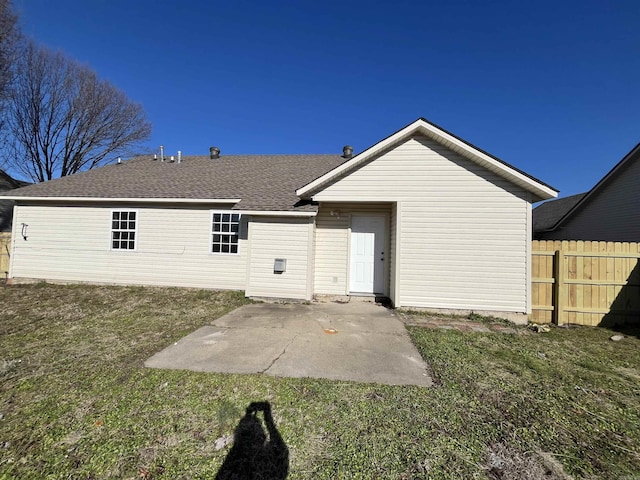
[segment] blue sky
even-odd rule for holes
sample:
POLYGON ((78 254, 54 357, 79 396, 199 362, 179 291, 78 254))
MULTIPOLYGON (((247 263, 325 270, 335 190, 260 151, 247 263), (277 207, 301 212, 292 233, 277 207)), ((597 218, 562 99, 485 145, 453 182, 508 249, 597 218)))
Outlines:
POLYGON ((163 144, 167 154, 206 154, 210 145, 218 145, 224 154, 259 153, 339 153, 349 143, 357 153, 421 116, 559 189, 561 197, 588 190, 640 140, 640 4, 637 0, 441 1, 270 1, 14 0, 24 32, 47 46, 61 50, 97 71, 145 108, 154 129, 149 151, 163 144))

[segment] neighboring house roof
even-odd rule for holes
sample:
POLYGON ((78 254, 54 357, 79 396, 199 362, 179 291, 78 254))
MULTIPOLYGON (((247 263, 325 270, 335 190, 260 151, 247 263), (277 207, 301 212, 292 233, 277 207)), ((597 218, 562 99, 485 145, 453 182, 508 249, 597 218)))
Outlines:
POLYGON ((329 172, 298 189, 296 193, 302 198, 309 198, 330 184, 370 161, 377 155, 412 136, 423 135, 519 186, 525 190, 531 192, 535 197, 534 201, 549 199, 557 196, 558 191, 550 186, 449 132, 424 118, 418 119, 379 142, 375 144, 329 172))
POLYGON ((533 232, 539 232, 549 230, 570 210, 587 194, 584 193, 574 195, 545 202, 533 209, 533 232))
POLYGON ((0 191, 4 191, 19 188, 24 186, 29 185, 29 182, 24 181, 15 179, 2 170, 0 168, 0 191))
MULTIPOLYGON (((10 200, 0 200, 0 232, 9 231, 11 230, 12 219, 14 202, 10 200)), ((15 179, 2 170, 0 170, 0 192, 19 188, 29 184, 30 183, 15 179)))
POLYGON ((579 211, 584 208, 628 168, 629 168, 634 161, 640 161, 640 142, 616 164, 590 191, 585 194, 567 210, 562 216, 558 218, 556 222, 544 230, 547 231, 552 231, 557 229, 567 222, 579 211))
POLYGON ((139 201, 152 201, 200 203, 234 203, 234 209, 264 211, 314 212, 318 207, 302 201, 295 194, 296 188, 309 182, 344 162, 344 158, 338 155, 230 155, 212 159, 208 156, 183 156, 181 163, 155 160, 150 156, 140 156, 130 160, 23 188, 11 192, 11 199, 28 200, 139 201))

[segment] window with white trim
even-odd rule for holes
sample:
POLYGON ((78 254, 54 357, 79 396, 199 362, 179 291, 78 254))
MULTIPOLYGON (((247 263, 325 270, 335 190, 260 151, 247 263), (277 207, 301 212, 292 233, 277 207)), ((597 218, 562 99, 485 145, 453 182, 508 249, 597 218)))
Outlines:
POLYGON ((222 211, 214 211, 212 214, 212 235, 211 252, 215 254, 238 254, 238 245, 241 214, 222 211))
POLYGON ((137 211, 112 211, 111 228, 111 248, 114 250, 135 250, 136 246, 136 235, 137 215, 137 211))

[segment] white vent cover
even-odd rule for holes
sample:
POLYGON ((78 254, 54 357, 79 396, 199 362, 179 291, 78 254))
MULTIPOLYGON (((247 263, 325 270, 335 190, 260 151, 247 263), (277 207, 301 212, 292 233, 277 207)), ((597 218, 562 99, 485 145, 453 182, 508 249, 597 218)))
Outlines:
POLYGON ((286 259, 280 259, 276 258, 274 261, 274 274, 281 274, 285 272, 286 270, 286 259))

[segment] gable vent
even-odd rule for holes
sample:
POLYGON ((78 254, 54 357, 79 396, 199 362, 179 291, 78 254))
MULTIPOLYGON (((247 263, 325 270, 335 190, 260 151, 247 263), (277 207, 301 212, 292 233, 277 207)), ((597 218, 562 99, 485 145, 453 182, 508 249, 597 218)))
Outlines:
POLYGON ((218 159, 220 155, 220 148, 213 146, 209 148, 210 154, 210 158, 213 159, 218 159))

